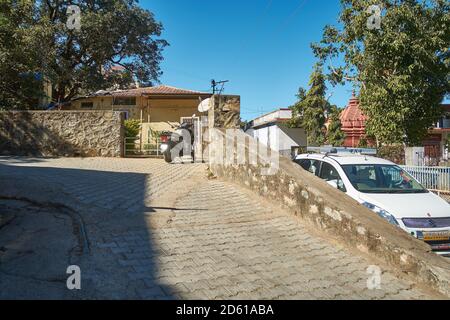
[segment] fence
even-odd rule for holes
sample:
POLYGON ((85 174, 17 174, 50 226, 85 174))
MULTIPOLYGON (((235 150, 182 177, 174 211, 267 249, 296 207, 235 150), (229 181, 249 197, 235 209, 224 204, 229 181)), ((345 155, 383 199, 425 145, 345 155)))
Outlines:
POLYGON ((124 138, 124 143, 125 157, 161 157, 162 155, 160 151, 160 144, 161 142, 159 138, 155 140, 155 143, 142 143, 139 138, 124 138))
POLYGON ((433 191, 446 193, 450 193, 450 167, 421 167, 405 166, 401 167, 419 181, 422 185, 428 189, 433 191))

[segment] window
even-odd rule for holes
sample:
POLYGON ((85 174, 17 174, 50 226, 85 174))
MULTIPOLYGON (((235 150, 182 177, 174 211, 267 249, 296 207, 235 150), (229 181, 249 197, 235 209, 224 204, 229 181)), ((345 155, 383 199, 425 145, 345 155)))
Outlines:
POLYGON ((113 99, 113 104, 117 106, 135 106, 136 104, 136 97, 117 97, 113 99))
POLYGON ((119 110, 124 113, 124 120, 129 120, 129 111, 125 110, 119 110))
POLYGON ((321 178, 328 182, 336 182, 338 189, 346 193, 346 189, 344 184, 338 172, 337 171, 331 164, 324 162, 322 165, 320 174, 320 178, 321 178))
POLYGON ((359 191, 364 193, 393 194, 420 193, 428 193, 428 191, 406 172, 401 167, 390 165, 344 165, 343 168, 353 186, 359 191))
POLYGON ((321 162, 317 160, 309 159, 301 159, 303 160, 296 161, 303 169, 317 176, 319 175, 319 171, 321 162))
POLYGON ((81 104, 81 108, 84 109, 92 109, 94 106, 93 102, 82 102, 81 104))

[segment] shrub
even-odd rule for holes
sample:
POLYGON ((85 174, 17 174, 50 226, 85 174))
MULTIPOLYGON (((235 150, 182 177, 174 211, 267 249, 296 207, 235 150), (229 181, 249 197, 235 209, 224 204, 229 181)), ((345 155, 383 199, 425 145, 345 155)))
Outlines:
POLYGON ((400 165, 404 165, 405 163, 405 153, 404 146, 402 145, 385 145, 378 148, 378 157, 388 160, 400 165))
POLYGON ((124 122, 125 130, 125 136, 128 138, 135 138, 139 135, 141 127, 140 121, 138 120, 127 120, 124 122))

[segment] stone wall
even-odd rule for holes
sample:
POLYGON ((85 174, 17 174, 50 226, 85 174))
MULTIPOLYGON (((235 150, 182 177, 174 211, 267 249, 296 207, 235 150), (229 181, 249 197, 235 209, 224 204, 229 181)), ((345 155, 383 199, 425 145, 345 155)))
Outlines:
POLYGON ((0 112, 0 155, 35 156, 51 156, 118 157, 123 156, 123 140, 124 136, 123 125, 124 117, 122 112, 104 111, 19 111, 17 112, 0 112))
MULTIPOLYGON (((267 162, 267 158, 260 159, 259 151, 248 147, 251 140, 256 144, 250 136, 245 136, 246 142, 240 152, 245 151, 244 160, 235 153, 230 155, 224 154, 223 158, 228 160, 220 162, 214 154, 210 158, 210 169, 214 175, 241 185, 253 191, 263 197, 283 207, 297 217, 307 221, 316 227, 329 233, 346 245, 359 250, 381 260, 385 263, 413 276, 417 281, 433 287, 445 295, 450 296, 450 261, 431 253, 429 245, 415 239, 405 232, 393 226, 343 193, 331 187, 327 183, 305 171, 299 166, 287 158, 279 157, 280 161, 274 168, 271 175, 264 175, 268 170, 263 165, 267 162), (239 165, 230 163, 228 159, 239 159, 239 165), (258 159, 256 164, 254 158, 258 159)), ((223 131, 219 131, 222 138, 213 140, 210 145, 210 150, 221 153, 228 149, 224 146, 236 145, 236 141, 241 140, 245 137, 226 136, 223 131)), ((240 135, 246 135, 241 132, 234 132, 240 135)), ((259 146, 260 151, 264 146, 259 146)))

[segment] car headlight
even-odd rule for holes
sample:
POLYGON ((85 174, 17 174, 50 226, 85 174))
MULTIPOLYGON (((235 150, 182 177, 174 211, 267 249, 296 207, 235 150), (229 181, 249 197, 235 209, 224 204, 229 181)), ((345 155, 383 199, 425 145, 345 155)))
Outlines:
POLYGON ((377 206, 367 202, 364 202, 362 205, 366 207, 376 213, 381 217, 388 221, 390 223, 396 226, 399 226, 399 224, 395 217, 391 214, 385 210, 377 206))

